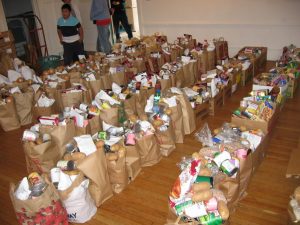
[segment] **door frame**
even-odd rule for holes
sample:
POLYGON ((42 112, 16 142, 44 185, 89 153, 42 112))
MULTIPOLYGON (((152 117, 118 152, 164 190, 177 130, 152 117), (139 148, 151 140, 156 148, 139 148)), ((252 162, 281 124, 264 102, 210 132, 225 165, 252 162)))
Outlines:
POLYGON ((0 32, 5 31, 9 30, 8 29, 6 18, 3 6, 2 0, 0 0, 0 32))

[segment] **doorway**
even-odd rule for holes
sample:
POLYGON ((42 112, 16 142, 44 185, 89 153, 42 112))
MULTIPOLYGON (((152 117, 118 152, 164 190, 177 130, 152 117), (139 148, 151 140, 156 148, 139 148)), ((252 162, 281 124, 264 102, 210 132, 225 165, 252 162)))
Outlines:
MULTIPOLYGON (((130 25, 132 30, 133 36, 139 38, 140 36, 140 31, 138 13, 137 0, 126 0, 125 7, 129 25, 130 25)), ((127 33, 126 33, 124 28, 120 25, 120 33, 121 39, 127 39, 127 33)))

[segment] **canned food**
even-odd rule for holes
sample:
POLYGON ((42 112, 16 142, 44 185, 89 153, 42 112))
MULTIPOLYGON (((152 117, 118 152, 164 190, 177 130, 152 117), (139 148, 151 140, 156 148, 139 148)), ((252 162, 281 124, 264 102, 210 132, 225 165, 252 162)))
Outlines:
POLYGON ((22 140, 25 141, 36 141, 38 139, 39 135, 38 133, 30 130, 26 130, 23 132, 23 136, 22 140))
POLYGON ((30 174, 29 173, 28 180, 31 186, 31 196, 34 197, 38 197, 43 194, 43 193, 46 189, 48 185, 47 185, 43 179, 38 173, 34 172, 30 174))
POLYGON ((79 109, 82 111, 87 112, 89 108, 90 107, 86 104, 82 103, 79 105, 79 109))

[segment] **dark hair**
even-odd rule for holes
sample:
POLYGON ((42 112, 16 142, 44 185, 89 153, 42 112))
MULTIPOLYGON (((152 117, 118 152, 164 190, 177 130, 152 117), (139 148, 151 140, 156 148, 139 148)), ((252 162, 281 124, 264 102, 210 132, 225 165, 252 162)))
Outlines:
POLYGON ((71 12, 71 8, 70 4, 64 4, 61 8, 61 10, 67 9, 68 10, 71 12))

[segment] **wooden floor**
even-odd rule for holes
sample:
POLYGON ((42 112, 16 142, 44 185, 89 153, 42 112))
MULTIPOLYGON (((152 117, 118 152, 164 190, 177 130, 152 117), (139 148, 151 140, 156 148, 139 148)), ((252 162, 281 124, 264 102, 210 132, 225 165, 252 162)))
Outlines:
MULTIPOLYGON (((296 96, 293 100, 288 100, 280 116, 272 135, 266 158, 254 176, 248 189, 248 194, 246 198, 241 201, 236 212, 230 218, 231 225, 274 225, 287 223, 287 214, 286 210, 290 195, 296 186, 300 184, 300 181, 296 180, 286 179, 285 174, 291 151, 300 144, 300 89, 298 89, 296 96)), ((193 135, 185 137, 185 144, 178 144, 175 152, 169 157, 162 160, 158 165, 144 169, 136 180, 127 187, 125 191, 109 200, 105 204, 99 208, 97 213, 93 220, 85 224, 94 225, 163 225, 167 216, 167 200, 170 189, 179 173, 176 163, 184 156, 188 155, 200 149, 201 144, 196 141, 193 135)), ((1 153, 0 160, 0 225, 13 225, 17 224, 14 213, 8 194, 9 183, 18 181, 24 176, 26 176, 25 161, 21 143, 22 130, 5 133, 0 130, 0 149, 1 153)), ((249 84, 245 88, 241 88, 235 93, 224 107, 213 117, 210 116, 205 119, 212 129, 219 127, 226 121, 230 121, 231 112, 239 105, 240 99, 250 91, 251 85, 249 84)), ((203 124, 203 122, 197 124, 198 130, 203 124)))

